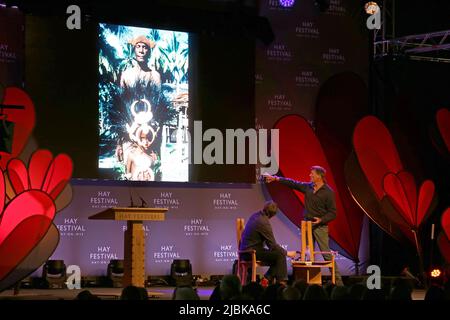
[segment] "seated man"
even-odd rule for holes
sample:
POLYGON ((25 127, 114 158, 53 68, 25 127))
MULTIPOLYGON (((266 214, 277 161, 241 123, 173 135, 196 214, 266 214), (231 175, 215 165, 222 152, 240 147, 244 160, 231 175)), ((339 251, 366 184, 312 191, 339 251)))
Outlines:
MULTIPOLYGON (((277 204, 272 201, 268 201, 264 206, 263 210, 256 212, 249 218, 241 237, 240 250, 245 250, 252 249, 256 250, 256 259, 271 267, 265 275, 271 283, 274 278, 279 282, 286 282, 288 277, 287 272, 287 267, 286 256, 293 258, 297 255, 295 251, 287 251, 277 244, 273 234, 272 228, 269 219, 273 217, 277 212, 277 204), (267 249, 263 246, 266 245, 267 249)), ((249 259, 243 255, 242 258, 249 259)))

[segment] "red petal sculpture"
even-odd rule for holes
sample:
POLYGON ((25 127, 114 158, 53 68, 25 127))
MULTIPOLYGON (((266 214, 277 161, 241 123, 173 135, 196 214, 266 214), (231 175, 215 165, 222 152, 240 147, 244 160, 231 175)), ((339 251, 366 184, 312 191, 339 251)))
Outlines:
POLYGON ((51 152, 47 150, 39 150, 34 152, 30 161, 29 169, 30 183, 32 189, 42 189, 47 172, 47 171, 50 166, 52 159, 53 161, 53 156, 51 152))
POLYGON ((0 264, 0 280, 4 277, 19 264, 40 241, 43 238, 52 222, 55 212, 54 204, 47 194, 36 190, 33 190, 24 192, 16 197, 9 203, 4 212, 0 227, 0 255, 2 258, 0 264))
POLYGON ((450 111, 444 108, 437 111, 436 115, 436 119, 438 128, 441 136, 444 141, 448 151, 450 151, 450 111))
POLYGON ((386 128, 383 123, 373 116, 368 116, 359 121, 354 131, 353 143, 359 163, 379 200, 384 196, 383 183, 384 176, 389 172, 396 173, 402 171, 402 165, 393 140, 389 132, 386 128))
MULTIPOLYGON (((56 209, 54 200, 63 190, 69 181, 72 171, 72 163, 69 157, 65 155, 59 155, 53 159, 51 153, 46 150, 39 150, 32 155, 28 171, 20 159, 12 159, 8 164, 8 177, 16 194, 4 208, 5 192, 5 186, 3 173, 0 169, 0 200, 4 200, 0 204, 2 211, 0 223, 0 268, 0 290, 4 289, 7 284, 15 280, 12 274, 17 266, 27 259, 39 243, 46 249, 42 252, 51 253, 54 249, 47 246, 58 244, 57 239, 46 238, 45 244, 41 242, 44 238, 52 224, 56 209), (3 282, 3 278, 8 280, 3 282)), ((34 253, 32 260, 26 262, 26 265, 35 266, 37 261, 43 260, 40 256, 34 253)), ((19 277, 27 273, 24 271, 14 273, 19 277)))
POLYGON ((414 208, 412 203, 410 203, 410 199, 416 199, 416 193, 417 195, 414 179, 410 174, 406 172, 402 172, 403 176, 392 173, 387 173, 383 181, 383 188, 385 192, 396 208, 402 215, 403 217, 410 226, 415 226, 415 200, 414 203, 414 208), (402 176, 406 178, 401 179, 402 176))
MULTIPOLYGON (((379 219, 379 213, 384 214, 409 240, 414 241, 419 251, 418 239, 416 235, 417 231, 432 207, 435 194, 433 181, 427 180, 421 186, 418 194, 414 178, 411 173, 403 171, 399 156, 391 135, 383 123, 373 116, 369 116, 362 119, 355 128, 353 139, 355 151, 359 164, 370 186, 380 203, 382 210, 376 213, 379 219), (415 232, 413 237, 411 231, 415 232)), ((383 229, 391 235, 395 234, 395 230, 389 230, 383 229)), ((367 214, 371 215, 370 210, 365 210, 367 214)), ((364 200, 359 203, 364 205, 364 200)))
POLYGON ((19 159, 11 159, 8 163, 7 167, 8 175, 9 179, 14 190, 15 194, 19 194, 24 191, 29 189, 29 181, 28 172, 26 168, 24 163, 19 159))
POLYGON ((449 206, 444 212, 441 219, 441 224, 444 232, 448 240, 450 241, 450 208, 449 206))

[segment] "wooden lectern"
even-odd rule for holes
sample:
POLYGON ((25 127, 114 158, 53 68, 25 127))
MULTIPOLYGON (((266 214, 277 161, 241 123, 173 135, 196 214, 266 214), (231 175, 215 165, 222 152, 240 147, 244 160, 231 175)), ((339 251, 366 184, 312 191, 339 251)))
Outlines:
POLYGON ((164 221, 167 208, 147 208, 125 207, 116 207, 114 208, 109 208, 101 212, 89 217, 89 219, 102 220, 114 220, 127 221, 127 229, 124 236, 124 276, 123 283, 124 287, 131 285, 139 287, 145 287, 145 235, 143 227, 143 221, 164 221))

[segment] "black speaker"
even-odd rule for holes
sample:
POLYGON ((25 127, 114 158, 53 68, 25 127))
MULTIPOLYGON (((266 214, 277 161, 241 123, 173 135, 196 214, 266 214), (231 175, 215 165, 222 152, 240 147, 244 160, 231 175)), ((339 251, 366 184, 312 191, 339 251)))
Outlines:
POLYGON ((184 259, 180 260, 173 260, 173 262, 171 266, 171 279, 172 285, 174 285, 178 287, 181 286, 192 286, 193 284, 192 267, 190 260, 184 259))

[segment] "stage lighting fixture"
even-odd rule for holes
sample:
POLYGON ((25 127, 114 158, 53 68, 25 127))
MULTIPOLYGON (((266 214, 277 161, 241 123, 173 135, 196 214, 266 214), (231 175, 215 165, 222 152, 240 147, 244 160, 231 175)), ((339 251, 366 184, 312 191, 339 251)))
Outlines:
POLYGON ((367 2, 364 7, 367 14, 372 15, 378 12, 380 9, 377 3, 370 1, 372 2, 367 2))
POLYGON ((124 260, 110 260, 110 262, 108 265, 107 272, 107 276, 112 282, 113 287, 115 288, 119 288, 123 286, 122 282, 123 278, 124 270, 124 260))
POLYGON ((176 259, 178 260, 173 260, 173 262, 171 266, 171 279, 174 285, 179 286, 190 286, 193 284, 192 267, 190 260, 182 259, 180 260, 176 259))
POLYGON ((66 266, 63 260, 48 260, 43 267, 43 271, 42 278, 48 282, 49 288, 61 288, 59 289, 65 288, 65 284, 67 276, 66 275, 66 266))
POLYGON ((442 271, 440 269, 436 268, 435 268, 430 272, 430 276, 433 278, 438 278, 442 275, 442 271))
POLYGON ((284 7, 291 7, 295 4, 295 0, 279 0, 280 5, 284 7))

